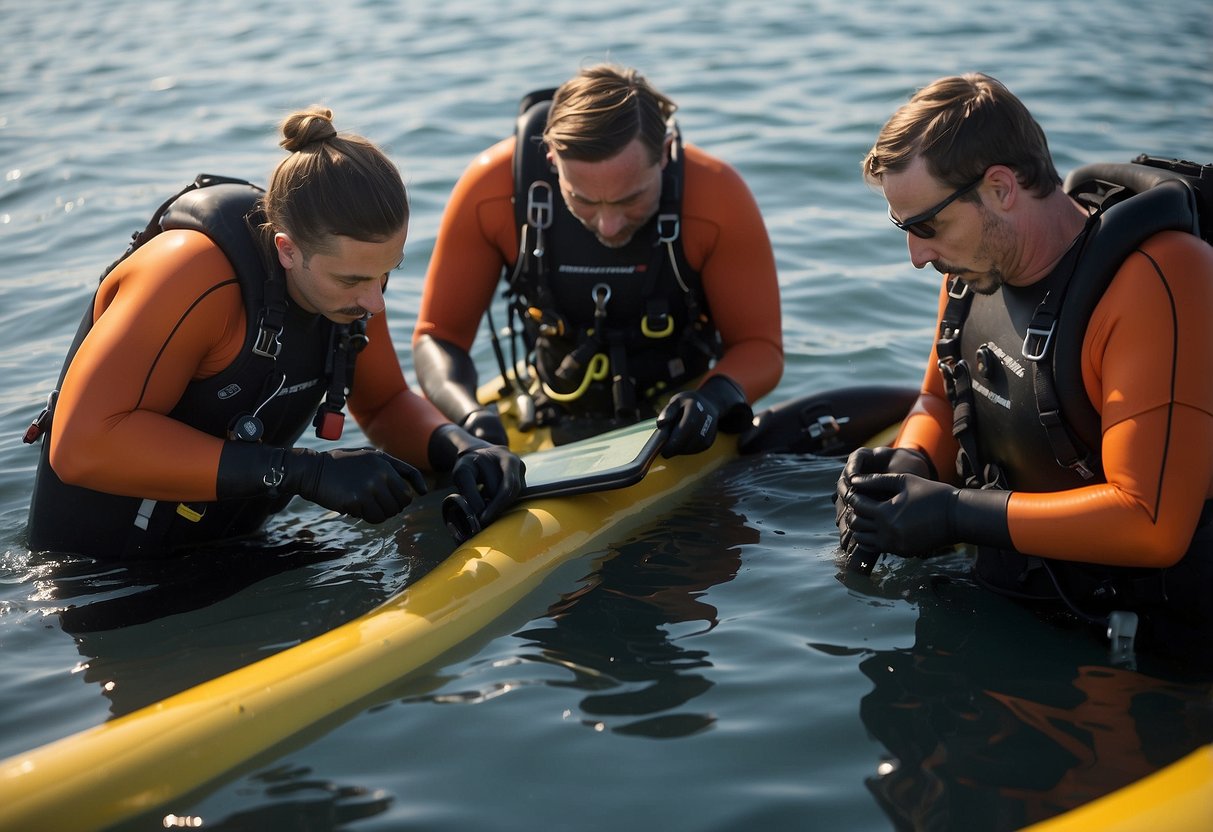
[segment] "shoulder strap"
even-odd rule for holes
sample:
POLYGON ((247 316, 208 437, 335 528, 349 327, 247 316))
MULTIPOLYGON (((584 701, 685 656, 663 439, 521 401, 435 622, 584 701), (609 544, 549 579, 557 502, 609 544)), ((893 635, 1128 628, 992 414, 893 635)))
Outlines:
POLYGON ((159 212, 158 231, 174 229, 192 229, 204 232, 213 240, 232 264, 240 280, 249 319, 257 321, 258 331, 252 350, 257 355, 272 359, 279 355, 286 311, 286 291, 283 279, 275 263, 269 262, 257 243, 256 228, 263 220, 259 202, 265 191, 243 180, 203 174, 159 212), (256 275, 265 275, 264 280, 252 278, 256 275))
MULTIPOLYGON (((126 251, 103 271, 99 283, 134 252, 163 231, 173 229, 196 230, 206 234, 217 244, 232 264, 238 275, 249 275, 267 268, 248 223, 258 210, 262 189, 242 179, 201 173, 189 184, 164 201, 155 211, 145 228, 133 234, 126 251)), ((74 339, 68 350, 55 390, 49 395, 47 404, 22 437, 26 443, 33 443, 50 428, 57 394, 69 365, 92 324, 92 305, 86 308, 74 339)), ((285 290, 278 281, 267 281, 278 283, 280 310, 270 317, 277 322, 277 329, 269 331, 268 343, 281 347, 276 337, 281 334, 285 303, 285 290)), ((246 289, 246 309, 250 315, 257 314, 248 304, 246 289)), ((260 308, 263 296, 258 290, 256 302, 260 308)), ((276 291, 267 285, 266 293, 276 291)))
POLYGON ((555 200, 556 175, 547 159, 542 138, 555 87, 530 92, 521 101, 515 127, 515 146, 513 160, 514 201, 516 225, 520 230, 519 257, 510 279, 511 285, 529 270, 543 270, 543 234, 552 224, 555 200))
POLYGON ((1078 168, 1066 178, 1065 190, 1076 200, 1095 209, 1085 245, 1067 288, 1033 319, 1023 353, 1045 375, 1041 382, 1047 400, 1051 389, 1056 402, 1041 406, 1041 420, 1065 427, 1074 450, 1066 450, 1063 441, 1054 447, 1060 462, 1071 467, 1084 458, 1097 465, 1101 426, 1098 414, 1086 398, 1082 381, 1081 346, 1090 317, 1114 275, 1127 257, 1149 238, 1168 229, 1182 231, 1206 238, 1213 213, 1213 166, 1139 156, 1132 164, 1099 163, 1078 168))

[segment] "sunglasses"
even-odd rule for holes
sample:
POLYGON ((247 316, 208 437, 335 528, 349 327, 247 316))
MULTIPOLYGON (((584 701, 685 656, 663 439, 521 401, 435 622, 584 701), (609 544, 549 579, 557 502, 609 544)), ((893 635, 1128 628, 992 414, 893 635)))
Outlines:
POLYGON ((937 215, 955 200, 977 187, 984 180, 984 173, 975 180, 952 192, 949 196, 929 210, 903 221, 893 216, 891 206, 889 210, 889 220, 900 229, 923 239, 932 238, 936 232, 930 223, 937 215))

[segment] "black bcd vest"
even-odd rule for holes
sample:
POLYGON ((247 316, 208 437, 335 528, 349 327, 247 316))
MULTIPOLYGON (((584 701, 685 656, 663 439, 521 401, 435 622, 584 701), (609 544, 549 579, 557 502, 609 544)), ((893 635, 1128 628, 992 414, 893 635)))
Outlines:
MULTIPOLYGON (((1148 238, 1165 230, 1185 231, 1209 241, 1213 214, 1213 166, 1142 156, 1127 164, 1091 164, 1073 171, 1063 185, 1067 193, 1094 211, 1083 233, 1047 278, 1030 287, 1002 287, 996 295, 975 297, 955 282, 941 322, 937 350, 954 411, 954 431, 961 446, 957 468, 969 486, 1043 492, 1066 490, 1104 480, 1099 452, 1101 437, 1099 414, 1086 396, 1081 367, 1082 340, 1094 309, 1122 262, 1148 238)), ((1204 571, 1213 554, 1206 530, 1213 511, 1207 506, 1188 556, 1168 570, 1108 567, 1042 559, 990 548, 980 548, 975 573, 986 585, 1013 595, 1061 598, 1081 607, 1128 608, 1158 604, 1179 593, 1176 588, 1195 569, 1204 571)))
MULTIPOLYGON (((282 268, 258 244, 259 227, 264 220, 259 203, 263 190, 243 180, 203 175, 158 208, 145 230, 135 234, 127 251, 102 274, 102 279, 140 246, 164 230, 185 229, 203 232, 216 244, 233 266, 242 296, 247 324, 244 344, 236 360, 214 376, 189 383, 168 417, 214 436, 291 447, 311 422, 324 439, 340 435, 341 410, 352 383, 354 360, 365 343, 364 324, 338 326, 319 315, 308 314, 288 300, 282 268)), ((71 552, 100 557, 156 557, 183 545, 233 538, 254 532, 290 499, 270 497, 185 505, 110 494, 64 483, 50 467, 49 441, 43 442, 31 500, 28 531, 30 549, 71 552)), ((56 390, 26 434, 25 442, 34 442, 52 430, 56 390)), ((58 387, 92 325, 93 302, 89 303, 65 360, 58 387)))
POLYGON ((699 274, 687 263, 681 243, 680 222, 683 166, 680 138, 674 121, 671 159, 663 172, 661 200, 657 214, 622 249, 605 248, 564 205, 556 172, 547 159, 542 137, 554 89, 534 92, 522 100, 517 121, 514 163, 515 214, 519 232, 519 255, 508 277, 507 296, 512 314, 519 318, 530 365, 543 385, 538 399, 550 422, 564 412, 611 417, 625 423, 649 415, 646 401, 663 390, 676 389, 704 373, 720 351, 719 340, 703 295, 699 274))

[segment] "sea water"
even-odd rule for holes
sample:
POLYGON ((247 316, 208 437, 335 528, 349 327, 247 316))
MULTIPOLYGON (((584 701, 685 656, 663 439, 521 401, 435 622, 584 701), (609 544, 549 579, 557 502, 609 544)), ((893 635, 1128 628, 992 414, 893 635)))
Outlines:
MULTIPOLYGON (((1206 1, 1061 3, 1045 0, 645 3, 372 0, 324 5, 274 0, 2 2, 0 68, 0 758, 58 739, 295 644, 370 610, 451 550, 430 496, 405 517, 376 528, 343 520, 298 500, 252 549, 139 569, 30 557, 23 531, 37 450, 19 439, 46 397, 97 277, 161 201, 202 171, 263 181, 279 158, 274 125, 289 111, 318 102, 334 109, 337 125, 380 142, 403 169, 413 212, 405 261, 392 279, 387 304, 393 340, 411 380, 410 334, 441 211, 457 176, 478 152, 510 132, 519 96, 602 60, 636 66, 677 102, 684 136, 737 166, 763 210, 780 269, 787 364, 781 385, 763 404, 852 383, 918 384, 931 340, 937 275, 913 270, 881 199, 860 181, 859 163, 885 118, 916 88, 941 75, 981 69, 1008 83, 1044 126, 1061 173, 1091 161, 1127 161, 1140 152, 1213 162, 1213 16, 1206 1)), ((1144 659, 1126 668, 1086 631, 1059 627, 972 586, 962 553, 928 562, 883 562, 868 581, 840 571, 830 499, 840 460, 773 455, 733 462, 632 535, 605 543, 509 616, 435 666, 402 679, 365 708, 310 731, 247 768, 121 828, 158 829, 169 811, 216 829, 486 830, 1011 829, 1054 815, 1152 772, 1213 738, 1208 678, 1144 659)), ((474 352, 484 375, 495 371, 486 338, 474 352)))

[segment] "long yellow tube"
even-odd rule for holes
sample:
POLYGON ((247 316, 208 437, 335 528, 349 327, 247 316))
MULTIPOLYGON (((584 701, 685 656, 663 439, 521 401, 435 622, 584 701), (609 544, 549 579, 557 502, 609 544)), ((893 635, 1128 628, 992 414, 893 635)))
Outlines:
POLYGON ((1028 827, 1023 832, 1180 832, 1197 832, 1201 830, 1213 830, 1213 745, 1205 745, 1171 765, 1119 790, 1057 817, 1028 827))
POLYGON ((619 538, 670 497, 693 486, 700 476, 736 455, 736 438, 722 436, 707 453, 656 461, 642 483, 626 489, 524 503, 459 548, 448 559, 404 592, 367 614, 314 639, 132 713, 0 762, 0 830, 19 832, 40 829, 97 830, 157 808, 212 781, 321 720, 359 702, 477 633, 535 588, 556 566, 606 540, 619 538))
MULTIPOLYGON (((656 461, 643 482, 626 489, 551 500, 536 500, 520 506, 464 545, 414 585, 371 612, 324 635, 125 716, 0 762, 0 830, 16 832, 38 829, 97 830, 154 809, 215 780, 303 730, 362 701, 480 631, 522 599, 561 563, 643 522, 656 507, 735 455, 736 440, 722 436, 711 450, 696 456, 656 461)), ((1089 804, 1028 828, 1025 832, 1213 830, 1213 745, 1206 745, 1167 768, 1089 804)))

